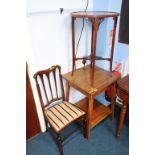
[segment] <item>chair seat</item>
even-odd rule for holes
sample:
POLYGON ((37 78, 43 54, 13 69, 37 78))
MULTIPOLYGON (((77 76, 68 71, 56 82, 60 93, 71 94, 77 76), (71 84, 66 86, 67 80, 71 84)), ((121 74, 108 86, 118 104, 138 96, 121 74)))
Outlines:
POLYGON ((58 132, 60 131, 72 122, 85 114, 86 113, 74 105, 65 101, 63 101, 63 102, 56 105, 55 105, 49 109, 45 111, 45 114, 48 120, 56 131, 58 132))

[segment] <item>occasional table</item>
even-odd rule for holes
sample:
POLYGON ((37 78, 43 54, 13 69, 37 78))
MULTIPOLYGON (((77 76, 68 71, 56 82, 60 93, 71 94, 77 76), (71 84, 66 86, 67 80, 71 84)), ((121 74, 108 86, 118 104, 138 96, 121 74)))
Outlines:
POLYGON ((72 72, 67 73, 63 75, 63 77, 66 81, 66 99, 68 102, 69 98, 70 86, 74 87, 74 88, 82 93, 87 97, 83 99, 76 103, 76 105, 87 113, 87 137, 90 142, 91 130, 91 129, 108 116, 111 115, 112 115, 112 119, 114 119, 114 109, 115 95, 116 91, 115 86, 116 81, 120 78, 116 75, 111 72, 107 71, 104 70, 98 67, 95 67, 94 72, 95 72, 94 77, 94 83, 92 87, 91 82, 91 68, 90 66, 86 66, 86 67, 81 68, 74 71, 74 75, 72 75, 72 72), (112 89, 112 93, 111 108, 107 107, 96 100, 94 99, 95 97, 96 96, 105 91, 108 87, 111 87, 112 89))
POLYGON ((124 120, 126 113, 129 101, 129 75, 126 76, 121 79, 117 81, 117 87, 116 92, 117 90, 117 96, 122 99, 122 103, 120 116, 118 124, 118 127, 116 132, 116 136, 119 137, 121 133, 123 125, 124 120))

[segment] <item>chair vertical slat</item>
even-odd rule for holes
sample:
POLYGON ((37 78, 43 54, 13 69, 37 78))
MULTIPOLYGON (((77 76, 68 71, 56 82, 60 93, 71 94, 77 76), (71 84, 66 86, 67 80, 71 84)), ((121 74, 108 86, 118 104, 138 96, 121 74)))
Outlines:
POLYGON ((63 100, 65 99, 65 95, 63 87, 63 83, 61 73, 61 67, 57 65, 55 66, 53 66, 50 68, 49 69, 40 71, 35 74, 34 77, 37 81, 36 81, 38 84, 40 90, 38 91, 42 91, 39 93, 41 93, 41 97, 44 103, 44 99, 47 101, 45 101, 47 105, 51 104, 51 103, 56 101, 59 100, 63 100), (38 81, 37 79, 38 76, 38 81), (59 92, 60 91, 62 92, 59 92))
POLYGON ((53 75, 55 84, 57 99, 58 97, 58 92, 57 88, 56 75, 56 68, 53 72, 53 75))
POLYGON ((44 82, 43 75, 40 75, 41 80, 43 85, 43 87, 45 94, 47 102, 48 103, 49 102, 48 97, 46 91, 45 85, 44 82))
POLYGON ((51 94, 52 99, 53 99, 53 95, 51 86, 49 78, 50 78, 49 75, 50 77, 50 72, 47 76, 49 86, 51 94))

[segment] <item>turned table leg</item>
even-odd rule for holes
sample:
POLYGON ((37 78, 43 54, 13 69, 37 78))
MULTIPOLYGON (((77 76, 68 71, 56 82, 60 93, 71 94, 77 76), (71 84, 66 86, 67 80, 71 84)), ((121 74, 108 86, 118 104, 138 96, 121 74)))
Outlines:
POLYGON ((121 133, 124 121, 125 115, 126 115, 127 107, 127 102, 124 101, 121 111, 119 119, 118 128, 117 127, 116 137, 119 137, 121 133))

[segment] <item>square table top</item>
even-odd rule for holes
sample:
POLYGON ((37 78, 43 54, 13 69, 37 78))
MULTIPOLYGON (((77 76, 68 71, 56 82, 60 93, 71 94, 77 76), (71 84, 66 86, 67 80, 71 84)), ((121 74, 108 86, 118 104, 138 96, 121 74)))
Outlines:
POLYGON ((68 80, 69 84, 76 88, 76 89, 80 91, 87 96, 90 95, 96 96, 97 95, 104 91, 105 89, 117 81, 120 77, 116 75, 112 72, 107 71, 102 69, 101 68, 96 66, 95 68, 94 75, 94 81, 92 86, 91 81, 91 70, 90 66, 87 66, 83 67, 74 71, 74 73, 72 76, 72 72, 67 73, 63 75, 63 77, 67 82, 68 80))

